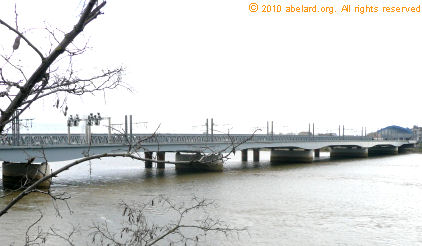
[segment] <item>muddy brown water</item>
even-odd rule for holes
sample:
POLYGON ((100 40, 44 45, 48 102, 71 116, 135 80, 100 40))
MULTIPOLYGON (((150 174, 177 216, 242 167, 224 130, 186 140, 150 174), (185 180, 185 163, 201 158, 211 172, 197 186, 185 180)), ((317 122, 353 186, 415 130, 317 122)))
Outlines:
MULTIPOLYGON (((422 154, 417 153, 383 157, 347 160, 327 160, 327 153, 322 153, 321 161, 309 164, 271 165, 269 161, 269 152, 261 152, 261 163, 241 162, 239 153, 226 163, 223 173, 176 173, 174 167, 168 165, 164 171, 143 169, 143 163, 124 159, 107 159, 82 164, 69 170, 53 180, 52 188, 57 192, 66 192, 72 196, 68 204, 74 213, 70 214, 64 203, 58 203, 62 217, 57 216, 51 198, 41 194, 32 194, 20 202, 7 214, 0 218, 0 245, 22 245, 27 227, 37 219, 41 211, 44 216, 39 225, 45 230, 52 226, 64 232, 70 229, 71 225, 78 225, 81 230, 75 237, 76 244, 81 245, 89 244, 88 230, 93 223, 106 221, 113 227, 118 228, 122 220, 122 210, 118 205, 120 201, 135 202, 142 202, 159 195, 165 195, 177 202, 188 201, 194 195, 216 201, 218 205, 207 210, 212 216, 220 218, 235 227, 248 227, 247 233, 242 233, 237 237, 226 238, 220 235, 208 235, 200 245, 422 245, 422 154)), ((46 245, 63 245, 63 241, 58 238, 50 238, 46 245)), ((53 170, 63 166, 64 162, 51 163, 53 170)), ((3 208, 11 196, 0 199, 0 204, 3 208)), ((151 210, 151 219, 162 212, 151 210)), ((167 159, 175 158, 168 154, 167 159)))

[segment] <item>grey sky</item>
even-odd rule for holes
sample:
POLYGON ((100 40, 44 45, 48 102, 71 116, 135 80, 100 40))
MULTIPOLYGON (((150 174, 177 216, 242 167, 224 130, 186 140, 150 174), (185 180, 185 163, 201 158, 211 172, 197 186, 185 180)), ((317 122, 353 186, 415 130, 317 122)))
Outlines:
MULTIPOLYGON (((79 64, 87 73, 106 66, 124 65, 127 69, 125 80, 133 89, 132 93, 122 89, 106 93, 106 101, 102 95, 70 99, 70 114, 97 112, 112 117, 113 122, 123 122, 123 114, 133 114, 135 122, 148 121, 148 128, 138 124, 138 131, 150 131, 161 122, 161 132, 202 132, 205 128, 193 127, 203 124, 206 118, 214 117, 218 129, 247 133, 257 126, 264 127, 267 120, 274 120, 276 132, 307 130, 308 124, 314 122, 322 132, 335 132, 339 124, 345 124, 347 128, 359 133, 362 126, 367 126, 368 131, 381 127, 394 124, 410 127, 416 124, 422 125, 420 114, 421 74, 422 40, 419 28, 421 20, 421 14, 369 15, 351 14, 347 16, 321 14, 312 16, 253 13, 249 12, 248 6, 252 1, 193 1, 109 1, 102 16, 89 25, 81 40, 89 40, 92 50, 84 59, 80 58, 79 64)), ((69 30, 76 18, 81 1, 16 1, 22 27, 43 27, 43 20, 64 30, 69 30)), ((65 129, 65 117, 52 107, 53 101, 44 100, 31 108, 25 117, 35 118, 38 124, 49 122, 49 129, 65 129)), ((0 5, 0 16, 13 24, 13 1, 2 1, 0 5)), ((6 29, 1 27, 0 50, 10 49, 14 39, 6 29)), ((28 35, 37 43, 46 42, 44 36, 37 34, 37 29, 33 29, 28 35)), ((302 3, 316 4, 318 1, 271 1, 271 4, 302 3)), ((360 4, 355 2, 324 1, 324 4, 336 6, 341 9, 341 4, 360 4)), ((410 5, 418 1, 399 2, 410 5)), ((26 50, 28 57, 34 54, 26 50)), ((383 4, 395 3, 386 0, 383 4)))

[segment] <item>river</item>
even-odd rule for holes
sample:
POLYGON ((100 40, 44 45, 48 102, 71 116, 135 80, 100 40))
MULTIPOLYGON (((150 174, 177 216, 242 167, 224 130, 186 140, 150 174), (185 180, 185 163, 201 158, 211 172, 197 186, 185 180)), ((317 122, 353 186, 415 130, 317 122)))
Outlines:
MULTIPOLYGON (((48 196, 40 194, 32 194, 22 200, 7 214, 0 218, 0 245, 23 244, 26 228, 38 218, 41 210, 43 217, 39 224, 45 231, 51 226, 65 233, 73 225, 79 225, 80 231, 75 236, 76 245, 89 244, 88 230, 93 223, 108 222, 112 228, 118 228, 122 220, 122 209, 118 205, 120 201, 131 202, 145 202, 159 195, 165 195, 177 203, 189 201, 193 195, 215 201, 218 206, 212 206, 206 211, 214 218, 220 218, 232 226, 238 228, 247 227, 247 231, 227 238, 221 235, 209 235, 199 245, 422 245, 422 154, 403 154, 392 156, 344 160, 328 160, 328 153, 321 153, 321 160, 308 164, 270 165, 269 152, 261 151, 261 163, 240 162, 240 151, 227 162, 223 172, 217 173, 178 174, 172 165, 167 165, 164 171, 144 169, 142 162, 116 158, 100 160, 79 165, 65 172, 54 180, 52 188, 56 192, 65 192, 71 196, 68 202, 72 214, 63 202, 57 202, 62 218, 56 214, 52 201, 48 196)), ((61 239, 53 237, 47 241, 47 245, 64 245, 61 239)), ((61 167, 65 162, 51 163, 53 170, 61 167)), ((0 199, 0 204, 3 208, 11 196, 0 199)), ((165 158, 170 159, 175 158, 169 154, 165 158)), ((152 215, 161 213, 151 210, 152 215)))

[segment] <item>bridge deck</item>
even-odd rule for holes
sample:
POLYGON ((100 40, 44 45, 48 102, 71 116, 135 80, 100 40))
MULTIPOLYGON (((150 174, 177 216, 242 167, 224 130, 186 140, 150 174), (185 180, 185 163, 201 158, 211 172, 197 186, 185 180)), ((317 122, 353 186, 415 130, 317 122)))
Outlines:
POLYGON ((256 148, 278 148, 287 147, 292 148, 315 149, 332 146, 357 146, 366 148, 381 145, 402 146, 400 145, 414 143, 414 141, 405 139, 383 139, 381 140, 363 136, 315 136, 293 135, 258 135, 236 134, 232 135, 222 134, 215 135, 193 134, 159 134, 155 135, 147 134, 134 134, 130 137, 122 134, 114 134, 109 136, 106 134, 92 134, 90 141, 85 135, 73 134, 69 136, 66 134, 22 134, 18 137, 11 135, 5 135, 0 138, 0 160, 7 161, 24 161, 31 157, 36 157, 38 161, 45 161, 44 157, 49 161, 59 161, 79 158, 88 153, 93 154, 108 152, 126 152, 130 145, 136 145, 141 147, 138 152, 154 151, 175 152, 180 151, 203 152, 230 152, 235 145, 237 150, 256 148))

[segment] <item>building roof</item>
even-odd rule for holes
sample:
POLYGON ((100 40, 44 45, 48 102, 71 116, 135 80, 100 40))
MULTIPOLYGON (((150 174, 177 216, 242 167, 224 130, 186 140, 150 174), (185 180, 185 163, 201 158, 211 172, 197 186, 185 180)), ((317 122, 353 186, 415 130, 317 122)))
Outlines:
POLYGON ((388 126, 377 131, 377 132, 381 132, 387 130, 391 130, 401 133, 412 134, 412 130, 408 128, 405 128, 400 126, 392 125, 393 126, 388 126))

